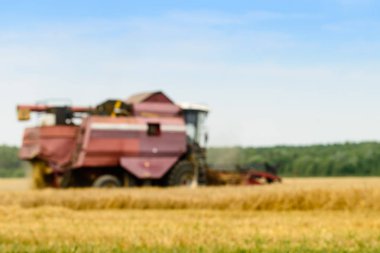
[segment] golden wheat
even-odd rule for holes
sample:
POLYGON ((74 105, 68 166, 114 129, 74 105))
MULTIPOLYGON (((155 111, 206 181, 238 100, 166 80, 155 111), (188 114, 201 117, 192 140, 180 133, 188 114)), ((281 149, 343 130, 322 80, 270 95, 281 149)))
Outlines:
POLYGON ((0 209, 0 250, 19 252, 27 251, 48 252, 116 252, 129 251, 156 252, 160 251, 167 252, 246 252, 286 252, 290 251, 301 252, 334 252, 342 252, 366 252, 375 251, 380 248, 380 215, 376 212, 313 211, 309 212, 264 212, 197 210, 131 210, 75 211, 57 207, 46 207, 27 209, 16 207, 4 208, 0 209))
POLYGON ((340 180, 334 179, 324 180, 320 179, 306 180, 293 179, 281 184, 264 186, 214 187, 201 187, 196 189, 182 188, 163 188, 101 189, 38 190, 20 191, 0 191, 0 206, 14 205, 24 207, 57 206, 78 210, 101 209, 203 209, 226 210, 255 210, 278 211, 305 210, 371 210, 380 211, 380 179, 344 179, 340 180))
POLYGON ((20 190, 4 180, 0 180, 0 217, 0 252, 380 252, 380 178, 314 179, 286 179, 283 184, 263 186, 216 187, 191 189, 185 188, 170 188, 107 189, 31 190, 20 190))

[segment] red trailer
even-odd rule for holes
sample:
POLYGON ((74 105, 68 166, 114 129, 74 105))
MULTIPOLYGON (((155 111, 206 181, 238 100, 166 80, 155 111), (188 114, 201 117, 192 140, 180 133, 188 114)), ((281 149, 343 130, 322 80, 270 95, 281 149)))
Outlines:
POLYGON ((23 142, 19 155, 21 159, 31 162, 33 169, 36 187, 52 187, 89 186, 104 187, 148 185, 180 185, 193 183, 206 184, 207 170, 205 149, 202 144, 207 137, 204 128, 204 122, 208 113, 208 108, 200 105, 189 104, 177 105, 162 92, 140 93, 125 100, 109 100, 95 107, 82 107, 31 105, 21 105, 17 107, 19 120, 29 120, 31 112, 40 114, 40 122, 38 126, 26 129, 24 133, 23 142))

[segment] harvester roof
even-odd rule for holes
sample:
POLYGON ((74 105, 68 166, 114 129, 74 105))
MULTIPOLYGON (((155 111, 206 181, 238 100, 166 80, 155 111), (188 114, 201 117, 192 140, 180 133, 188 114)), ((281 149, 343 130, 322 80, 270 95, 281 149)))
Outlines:
POLYGON ((140 93, 132 96, 127 100, 127 104, 132 105, 133 109, 134 115, 139 116, 175 116, 180 114, 181 108, 174 103, 170 98, 160 91, 150 92, 140 93))
POLYGON ((161 91, 157 91, 155 92, 147 92, 135 94, 128 98, 126 102, 129 104, 148 103, 169 103, 173 104, 175 103, 162 92, 161 91))
POLYGON ((211 109, 207 106, 202 104, 190 103, 181 103, 179 104, 178 104, 182 110, 189 110, 200 111, 208 113, 210 110, 211 109))

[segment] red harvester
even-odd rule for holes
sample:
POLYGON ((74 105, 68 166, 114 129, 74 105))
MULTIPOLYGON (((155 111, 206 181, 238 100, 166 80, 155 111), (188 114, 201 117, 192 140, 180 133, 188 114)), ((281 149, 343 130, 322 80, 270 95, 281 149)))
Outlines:
MULTIPOLYGON (((194 104, 187 104, 177 105, 162 92, 140 93, 125 100, 109 100, 95 107, 83 107, 32 105, 21 105, 17 107, 19 120, 30 120, 31 112, 39 113, 39 125, 25 130, 19 155, 21 159, 29 161, 32 165, 34 182, 37 188, 50 187, 112 187, 149 185, 168 186, 198 184, 224 184, 222 174, 208 169, 206 162, 206 151, 204 145, 207 141, 207 135, 204 128, 204 123, 209 110, 206 106, 194 104)), ((243 174, 239 173, 240 183, 247 184, 257 184, 256 175, 250 172, 243 174)))

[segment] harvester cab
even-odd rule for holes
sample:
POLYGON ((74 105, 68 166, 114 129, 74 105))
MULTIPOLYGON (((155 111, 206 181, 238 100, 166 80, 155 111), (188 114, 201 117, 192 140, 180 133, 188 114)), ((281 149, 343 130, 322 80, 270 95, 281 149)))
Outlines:
POLYGON ((198 183, 203 185, 207 184, 208 170, 207 160, 206 149, 208 138, 207 128, 205 124, 207 116, 209 112, 209 108, 204 105, 189 103, 183 103, 179 105, 182 110, 182 112, 186 127, 187 143, 189 153, 193 164, 195 164, 195 170, 196 176, 198 183))
POLYGON ((198 104, 186 103, 182 103, 180 105, 185 120, 187 137, 189 143, 196 144, 202 147, 206 147, 208 139, 208 135, 207 130, 205 123, 209 110, 208 106, 198 104))

